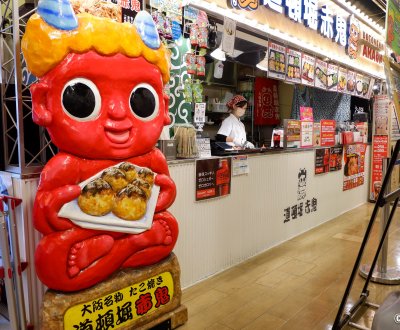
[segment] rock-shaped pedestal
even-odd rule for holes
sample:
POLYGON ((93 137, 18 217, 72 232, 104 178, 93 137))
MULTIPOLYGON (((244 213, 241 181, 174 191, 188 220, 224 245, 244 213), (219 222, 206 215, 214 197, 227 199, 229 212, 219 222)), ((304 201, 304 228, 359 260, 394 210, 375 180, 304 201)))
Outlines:
POLYGON ((66 293, 48 290, 45 295, 43 301, 41 320, 41 329, 45 330, 104 329, 149 329, 163 322, 171 320, 171 330, 187 322, 187 308, 181 304, 180 267, 176 256, 172 253, 170 256, 157 264, 139 269, 124 269, 119 271, 107 280, 88 289, 72 293, 66 293))

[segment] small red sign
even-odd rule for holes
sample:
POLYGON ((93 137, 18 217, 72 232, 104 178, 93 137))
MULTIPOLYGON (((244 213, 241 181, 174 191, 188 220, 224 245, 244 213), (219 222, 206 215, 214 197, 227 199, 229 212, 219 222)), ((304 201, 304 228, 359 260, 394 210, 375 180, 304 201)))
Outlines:
POLYGON ((375 135, 373 139, 372 156, 372 164, 371 175, 372 175, 370 191, 370 200, 376 200, 378 196, 381 189, 382 181, 382 168, 383 162, 382 164, 384 158, 388 157, 388 135, 375 135))
POLYGON ((334 146, 335 144, 335 139, 336 121, 334 120, 321 120, 321 128, 320 132, 321 140, 321 146, 334 146))

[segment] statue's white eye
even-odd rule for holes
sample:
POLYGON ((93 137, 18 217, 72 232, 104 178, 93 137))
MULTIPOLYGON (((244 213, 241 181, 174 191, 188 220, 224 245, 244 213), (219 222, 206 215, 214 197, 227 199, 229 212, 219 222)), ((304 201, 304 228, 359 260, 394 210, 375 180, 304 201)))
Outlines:
POLYGON ((143 83, 136 86, 131 93, 129 101, 131 110, 136 117, 144 121, 150 121, 156 117, 159 111, 159 98, 157 93, 154 88, 150 84, 143 83))
POLYGON ((101 106, 101 97, 99 91, 93 82, 84 78, 75 78, 66 83, 63 89, 61 97, 63 110, 70 117, 78 121, 88 121, 97 118, 99 114, 101 106))

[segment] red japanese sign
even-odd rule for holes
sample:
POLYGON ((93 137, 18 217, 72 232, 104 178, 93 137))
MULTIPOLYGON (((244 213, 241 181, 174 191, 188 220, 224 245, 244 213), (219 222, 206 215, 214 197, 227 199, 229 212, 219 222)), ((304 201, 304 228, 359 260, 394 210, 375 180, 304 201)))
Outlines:
POLYGON ((300 109, 300 120, 303 121, 311 121, 311 123, 314 119, 313 118, 313 108, 311 107, 305 107, 301 106, 300 109))
POLYGON ((337 171, 342 169, 343 151, 343 147, 341 146, 330 147, 330 171, 337 171))
POLYGON ((330 168, 330 149, 328 148, 318 148, 320 149, 315 149, 315 174, 321 174, 329 172, 330 168))
POLYGON ((133 23, 133 21, 137 13, 143 9, 143 0, 118 0, 118 4, 121 6, 122 10, 122 21, 125 22, 133 23))
POLYGON ((334 146, 335 144, 335 139, 336 121, 334 120, 321 120, 321 128, 320 132, 321 140, 320 146, 334 146))
POLYGON ((255 78, 255 82, 254 107, 254 125, 275 125, 280 123, 279 109, 278 86, 278 81, 260 77, 255 78))
POLYGON ((372 152, 372 164, 371 175, 370 198, 372 200, 376 200, 378 196, 381 189, 382 181, 382 162, 384 158, 388 157, 388 135, 375 135, 373 139, 372 152))
POLYGON ((231 186, 231 160, 230 156, 225 158, 213 159, 200 159, 196 161, 196 201, 223 196, 230 194, 231 186))
POLYGON ((354 144, 344 146, 344 174, 343 191, 351 189, 360 186, 364 184, 364 180, 365 174, 364 172, 365 160, 366 144, 354 144))

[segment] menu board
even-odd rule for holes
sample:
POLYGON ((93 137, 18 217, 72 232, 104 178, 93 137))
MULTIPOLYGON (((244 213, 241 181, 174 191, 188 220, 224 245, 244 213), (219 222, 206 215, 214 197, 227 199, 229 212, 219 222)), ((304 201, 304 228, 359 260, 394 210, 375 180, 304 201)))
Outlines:
POLYGON ((354 95, 361 97, 362 97, 363 91, 363 84, 364 78, 362 74, 357 73, 356 76, 355 94, 354 95))
POLYGON ((315 149, 315 172, 314 172, 316 175, 325 173, 329 172, 330 168, 329 169, 330 159, 330 148, 318 148, 320 149, 315 149))
POLYGON ((337 89, 338 91, 343 93, 346 92, 347 78, 347 70, 343 68, 339 67, 338 72, 338 82, 337 89))
POLYGON ((389 124, 390 106, 389 97, 386 95, 378 95, 374 97, 373 110, 373 116, 374 128, 373 135, 389 135, 389 124))
POLYGON ((355 94, 356 78, 356 73, 353 71, 348 71, 347 74, 347 81, 346 88, 345 92, 349 94, 354 95, 355 94))
POLYGON ((201 158, 210 158, 211 156, 211 150, 210 139, 208 138, 196 138, 196 144, 198 151, 198 157, 201 158))
POLYGON ((285 119, 284 122, 284 135, 285 139, 284 143, 284 147, 289 148, 296 148, 300 147, 301 133, 301 128, 300 121, 298 120, 285 119))
POLYGON ((312 107, 308 107, 300 106, 300 120, 305 121, 313 121, 313 109, 312 107))
POLYGON ((237 176, 247 174, 249 174, 249 169, 248 156, 246 155, 240 155, 236 156, 233 156, 232 159, 232 176, 237 176))
POLYGON ((302 84, 310 86, 314 86, 315 68, 315 57, 302 53, 302 71, 301 80, 302 84))
POLYGON ((377 198, 381 189, 382 184, 382 180, 383 172, 382 174, 383 159, 388 157, 388 149, 389 145, 388 140, 388 135, 375 135, 373 139, 372 150, 372 159, 371 176, 370 199, 373 200, 377 200, 377 198))
POLYGON ((281 79, 285 79, 286 73, 286 48, 283 46, 270 41, 269 42, 268 65, 269 70, 268 71, 268 75, 270 78, 281 79))
POLYGON ((314 123, 313 126, 313 145, 316 146, 320 146, 321 142, 321 133, 320 135, 321 128, 321 124, 319 123, 314 123))
POLYGON ((316 59, 315 74, 315 87, 319 88, 326 89, 327 85, 327 74, 328 64, 325 62, 318 59, 316 59))
POLYGON ((363 98, 368 98, 368 94, 370 87, 370 78, 366 76, 361 76, 361 93, 359 93, 358 78, 358 74, 357 76, 357 80, 356 89, 357 95, 358 95, 363 98))
POLYGON ((231 174, 232 170, 230 157, 224 157, 226 158, 208 159, 200 159, 196 160, 196 175, 195 182, 196 186, 195 197, 196 201, 228 195, 231 191, 231 174))
POLYGON ((313 122, 307 121, 301 121, 301 141, 300 145, 302 148, 311 147, 313 146, 313 122))
POLYGON ((367 143, 368 141, 368 123, 366 122, 356 122, 355 125, 357 131, 352 133, 355 135, 354 136, 354 142, 367 143))
POLYGON ((301 52, 288 48, 287 47, 286 54, 287 60, 286 71, 287 69, 286 76, 286 80, 295 83, 301 83, 301 56, 302 56, 301 52))
POLYGON ((368 92, 366 96, 367 99, 369 99, 373 96, 374 92, 373 94, 373 88, 375 84, 375 78, 370 78, 365 76, 365 78, 369 80, 369 85, 368 92))
POLYGON ((330 171, 337 171, 342 169, 343 149, 343 147, 341 146, 330 147, 330 171))
POLYGON ((365 162, 365 158, 366 144, 355 144, 344 146, 344 167, 343 190, 345 191, 359 186, 364 184, 364 180, 365 174, 364 170, 365 162))
POLYGON ((335 144, 335 140, 336 122, 335 120, 321 120, 321 146, 334 146, 335 144))
POLYGON ((337 91, 338 89, 338 65, 328 64, 327 73, 327 87, 329 91, 337 91))

